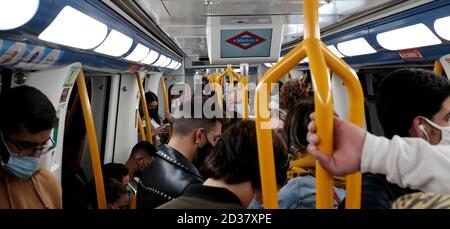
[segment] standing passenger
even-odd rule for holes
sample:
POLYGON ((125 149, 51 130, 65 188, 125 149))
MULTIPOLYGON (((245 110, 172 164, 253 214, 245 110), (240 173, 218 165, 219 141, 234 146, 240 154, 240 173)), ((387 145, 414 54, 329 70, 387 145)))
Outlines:
MULTIPOLYGON (((423 139, 432 145, 441 144, 450 144, 450 142, 444 138, 445 134, 443 129, 450 127, 450 84, 448 80, 441 76, 436 75, 432 72, 419 69, 400 69, 390 74, 382 81, 376 101, 377 105, 377 114, 384 131, 385 137, 391 138, 395 135, 402 137, 418 137, 423 139)), ((403 188, 388 181, 384 175, 367 173, 363 175, 362 203, 362 208, 379 208, 386 209, 390 208, 394 200, 403 195, 411 193, 416 191, 407 188, 403 188)))
POLYGON ((27 86, 21 86, 12 89, 1 96, 0 101, 1 110, 0 117, 0 208, 19 208, 24 209, 31 208, 35 209, 46 208, 62 208, 62 198, 60 185, 54 176, 46 170, 39 167, 39 162, 40 156, 52 150, 55 146, 53 141, 50 137, 51 132, 56 123, 56 112, 50 100, 41 92, 35 88, 27 86))
POLYGON ((137 208, 154 208, 168 201, 181 195, 188 185, 195 183, 201 183, 205 180, 196 167, 193 162, 202 157, 198 155, 200 151, 211 145, 215 145, 219 138, 221 133, 222 125, 220 121, 214 117, 208 119, 204 115, 203 108, 204 100, 200 97, 186 102, 182 105, 188 105, 180 108, 180 112, 184 114, 174 119, 173 134, 168 144, 161 146, 154 161, 145 169, 141 177, 141 182, 138 188, 137 203, 137 208), (199 115, 195 112, 200 111, 199 115))
MULTIPOLYGON (((243 120, 237 123, 225 131, 217 144, 215 148, 215 152, 207 157, 203 168, 203 172, 208 179, 203 183, 193 184, 187 187, 183 195, 157 208, 166 209, 235 209, 247 208, 257 192, 261 192, 261 182, 256 135, 255 122, 243 120)), ((287 165, 288 159, 285 145, 281 138, 278 134, 273 133, 273 142, 277 184, 281 185, 285 182, 287 165)))

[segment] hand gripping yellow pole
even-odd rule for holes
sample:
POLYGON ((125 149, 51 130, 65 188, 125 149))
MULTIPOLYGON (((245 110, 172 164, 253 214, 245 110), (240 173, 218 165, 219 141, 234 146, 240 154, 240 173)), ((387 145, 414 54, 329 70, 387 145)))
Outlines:
POLYGON ((146 123, 147 137, 147 141, 153 144, 152 134, 151 127, 151 123, 148 111, 148 109, 142 82, 140 75, 136 72, 135 74, 139 89, 140 95, 141 105, 143 109, 145 119, 146 123))
MULTIPOLYGON (((354 124, 362 128, 364 127, 364 96, 362 88, 357 76, 352 72, 350 67, 342 60, 329 50, 325 44, 322 44, 326 61, 331 70, 337 74, 341 78, 345 85, 347 89, 349 97, 349 121, 354 124)), ((362 177, 360 172, 359 172, 346 176, 346 201, 345 205, 347 209, 359 209, 361 200, 361 185, 362 177)))
POLYGON ((85 81, 84 75, 82 69, 78 75, 77 80, 77 84, 85 122, 89 147, 90 154, 92 162, 93 174, 94 178, 97 197, 98 209, 107 209, 104 186, 100 157, 96 135, 91 108, 85 81))
MULTIPOLYGON (((361 86, 357 78, 346 64, 327 49, 325 45, 321 43, 318 22, 318 0, 304 0, 305 40, 292 50, 283 58, 265 73, 263 78, 256 88, 255 97, 255 107, 257 135, 264 208, 277 208, 277 202, 276 185, 274 175, 274 165, 271 133, 270 129, 262 129, 261 123, 270 121, 270 117, 266 116, 262 117, 262 112, 267 112, 268 106, 267 100, 270 90, 265 90, 265 84, 275 82, 287 73, 291 69, 297 65, 307 54, 310 60, 309 64, 311 70, 315 93, 315 103, 316 119, 318 134, 321 140, 318 147, 323 152, 331 154, 333 145, 333 121, 332 98, 330 90, 330 81, 327 66, 341 77, 349 92, 350 102, 350 121, 361 127, 363 126, 364 116, 364 99, 361 86)), ((316 203, 316 208, 332 208, 333 204, 333 178, 318 164, 316 164, 316 180, 317 184, 316 203)), ((361 173, 356 173, 347 177, 347 195, 346 208, 360 208, 361 182, 361 173)))

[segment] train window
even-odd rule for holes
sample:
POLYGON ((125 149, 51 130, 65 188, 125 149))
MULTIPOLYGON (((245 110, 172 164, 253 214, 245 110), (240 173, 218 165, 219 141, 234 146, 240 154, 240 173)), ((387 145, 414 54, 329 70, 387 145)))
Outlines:
POLYGON ((159 53, 153 50, 152 49, 146 58, 141 61, 141 63, 146 64, 151 64, 153 63, 158 59, 159 53))
POLYGON ((115 30, 112 30, 104 42, 97 48, 93 51, 108 55, 117 57, 121 56, 130 50, 131 46, 132 46, 133 40, 129 37, 115 30))
POLYGON ((441 37, 447 40, 450 40, 450 30, 448 29, 450 26, 450 16, 448 16, 446 17, 440 18, 436 20, 434 24, 434 28, 437 34, 441 37))
POLYGON ((0 30, 9 30, 17 28, 25 24, 30 20, 31 20, 36 13, 38 9, 39 4, 39 0, 16 0, 14 1, 0 1, 0 7, 1 11, 0 16, 0 30))
POLYGON ((376 38, 379 44, 384 48, 390 50, 400 50, 440 44, 442 43, 432 32, 427 26, 422 23, 417 24, 401 28, 378 34, 376 38), (416 36, 415 34, 420 34, 420 36, 416 36), (405 39, 406 36, 409 39, 405 39))
POLYGON ((108 29, 106 25, 75 9, 69 6, 65 6, 55 19, 38 37, 39 39, 59 44, 82 49, 90 49, 99 45, 106 37, 108 29))
POLYGON ((376 53, 376 50, 363 38, 359 38, 355 39, 339 43, 337 45, 338 50, 344 55, 347 56, 355 56, 367 54, 376 53))
POLYGON ((124 59, 131 61, 137 61, 135 62, 141 61, 145 58, 146 58, 149 53, 150 49, 147 47, 141 44, 137 44, 137 45, 130 55, 129 55, 124 59))

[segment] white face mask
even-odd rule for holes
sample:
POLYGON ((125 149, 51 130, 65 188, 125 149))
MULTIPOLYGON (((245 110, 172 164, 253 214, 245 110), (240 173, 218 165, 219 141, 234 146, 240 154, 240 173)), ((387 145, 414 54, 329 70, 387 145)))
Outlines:
MULTIPOLYGON (((429 124, 435 128, 440 130, 441 132, 441 139, 438 145, 450 145, 450 126, 446 127, 444 127, 440 126, 426 118, 424 118, 429 124)), ((428 135, 424 129, 421 129, 425 134, 428 138, 428 135)))

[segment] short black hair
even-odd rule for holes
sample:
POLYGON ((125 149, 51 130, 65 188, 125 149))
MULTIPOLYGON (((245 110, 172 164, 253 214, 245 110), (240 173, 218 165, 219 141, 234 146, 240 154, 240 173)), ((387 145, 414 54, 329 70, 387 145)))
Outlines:
POLYGON ((399 69, 389 74, 381 83, 376 101, 377 113, 386 137, 391 139, 395 134, 405 138, 409 136, 408 132, 412 124, 415 117, 419 116, 423 116, 430 119, 442 108, 442 104, 450 95, 450 84, 448 80, 441 76, 437 75, 430 71, 419 69, 399 69))
POLYGON ((122 196, 128 193, 127 187, 121 183, 122 182, 116 179, 110 178, 108 179, 107 179, 104 185, 105 187, 105 191, 106 201, 111 204, 112 204, 121 198, 121 196, 122 196))
POLYGON ((308 98, 299 102, 293 106, 289 111, 286 117, 283 130, 283 136, 286 140, 289 151, 292 154, 294 154, 301 150, 305 151, 308 144, 306 137, 308 130, 307 128, 310 121, 311 121, 309 116, 315 109, 314 105, 314 101, 312 98, 308 98))
POLYGON ((204 128, 207 133, 216 126, 216 122, 222 123, 223 118, 224 114, 222 109, 215 105, 215 103, 211 103, 211 110, 215 114, 210 117, 206 116, 203 109, 207 101, 215 101, 215 97, 195 97, 195 96, 191 99, 187 99, 180 105, 179 110, 174 116, 173 123, 173 135, 177 135, 182 136, 188 135, 192 130, 199 128, 204 128), (200 109, 200 111, 197 110, 200 109))
POLYGON ((149 142, 147 141, 142 141, 140 142, 139 142, 133 147, 129 158, 133 158, 134 157, 138 154, 140 153, 145 156, 148 157, 152 157, 156 156, 157 149, 156 148, 156 147, 149 142))
POLYGON ((46 130, 52 129, 56 124, 57 118, 55 108, 47 96, 37 89, 29 86, 20 86, 11 89, 2 94, 0 100, 0 106, 2 110, 0 113, 0 130, 5 133, 18 133, 22 128, 26 128, 30 132, 34 134, 46 130))
POLYGON ((103 177, 105 181, 112 178, 117 180, 122 181, 123 177, 130 174, 129 173, 128 169, 124 164, 116 163, 109 163, 102 166, 104 167, 102 169, 103 173, 103 177))
MULTIPOLYGON (((251 181, 253 188, 260 190, 261 186, 258 153, 255 122, 250 120, 243 120, 236 123, 231 127, 225 130, 215 147, 215 152, 209 155, 205 160, 203 168, 203 173, 206 177, 216 179, 222 179, 229 184, 234 184, 251 181)), ((289 162, 285 144, 279 135, 272 131, 276 174, 276 178, 278 185, 284 184, 286 180, 286 173, 289 162)))

